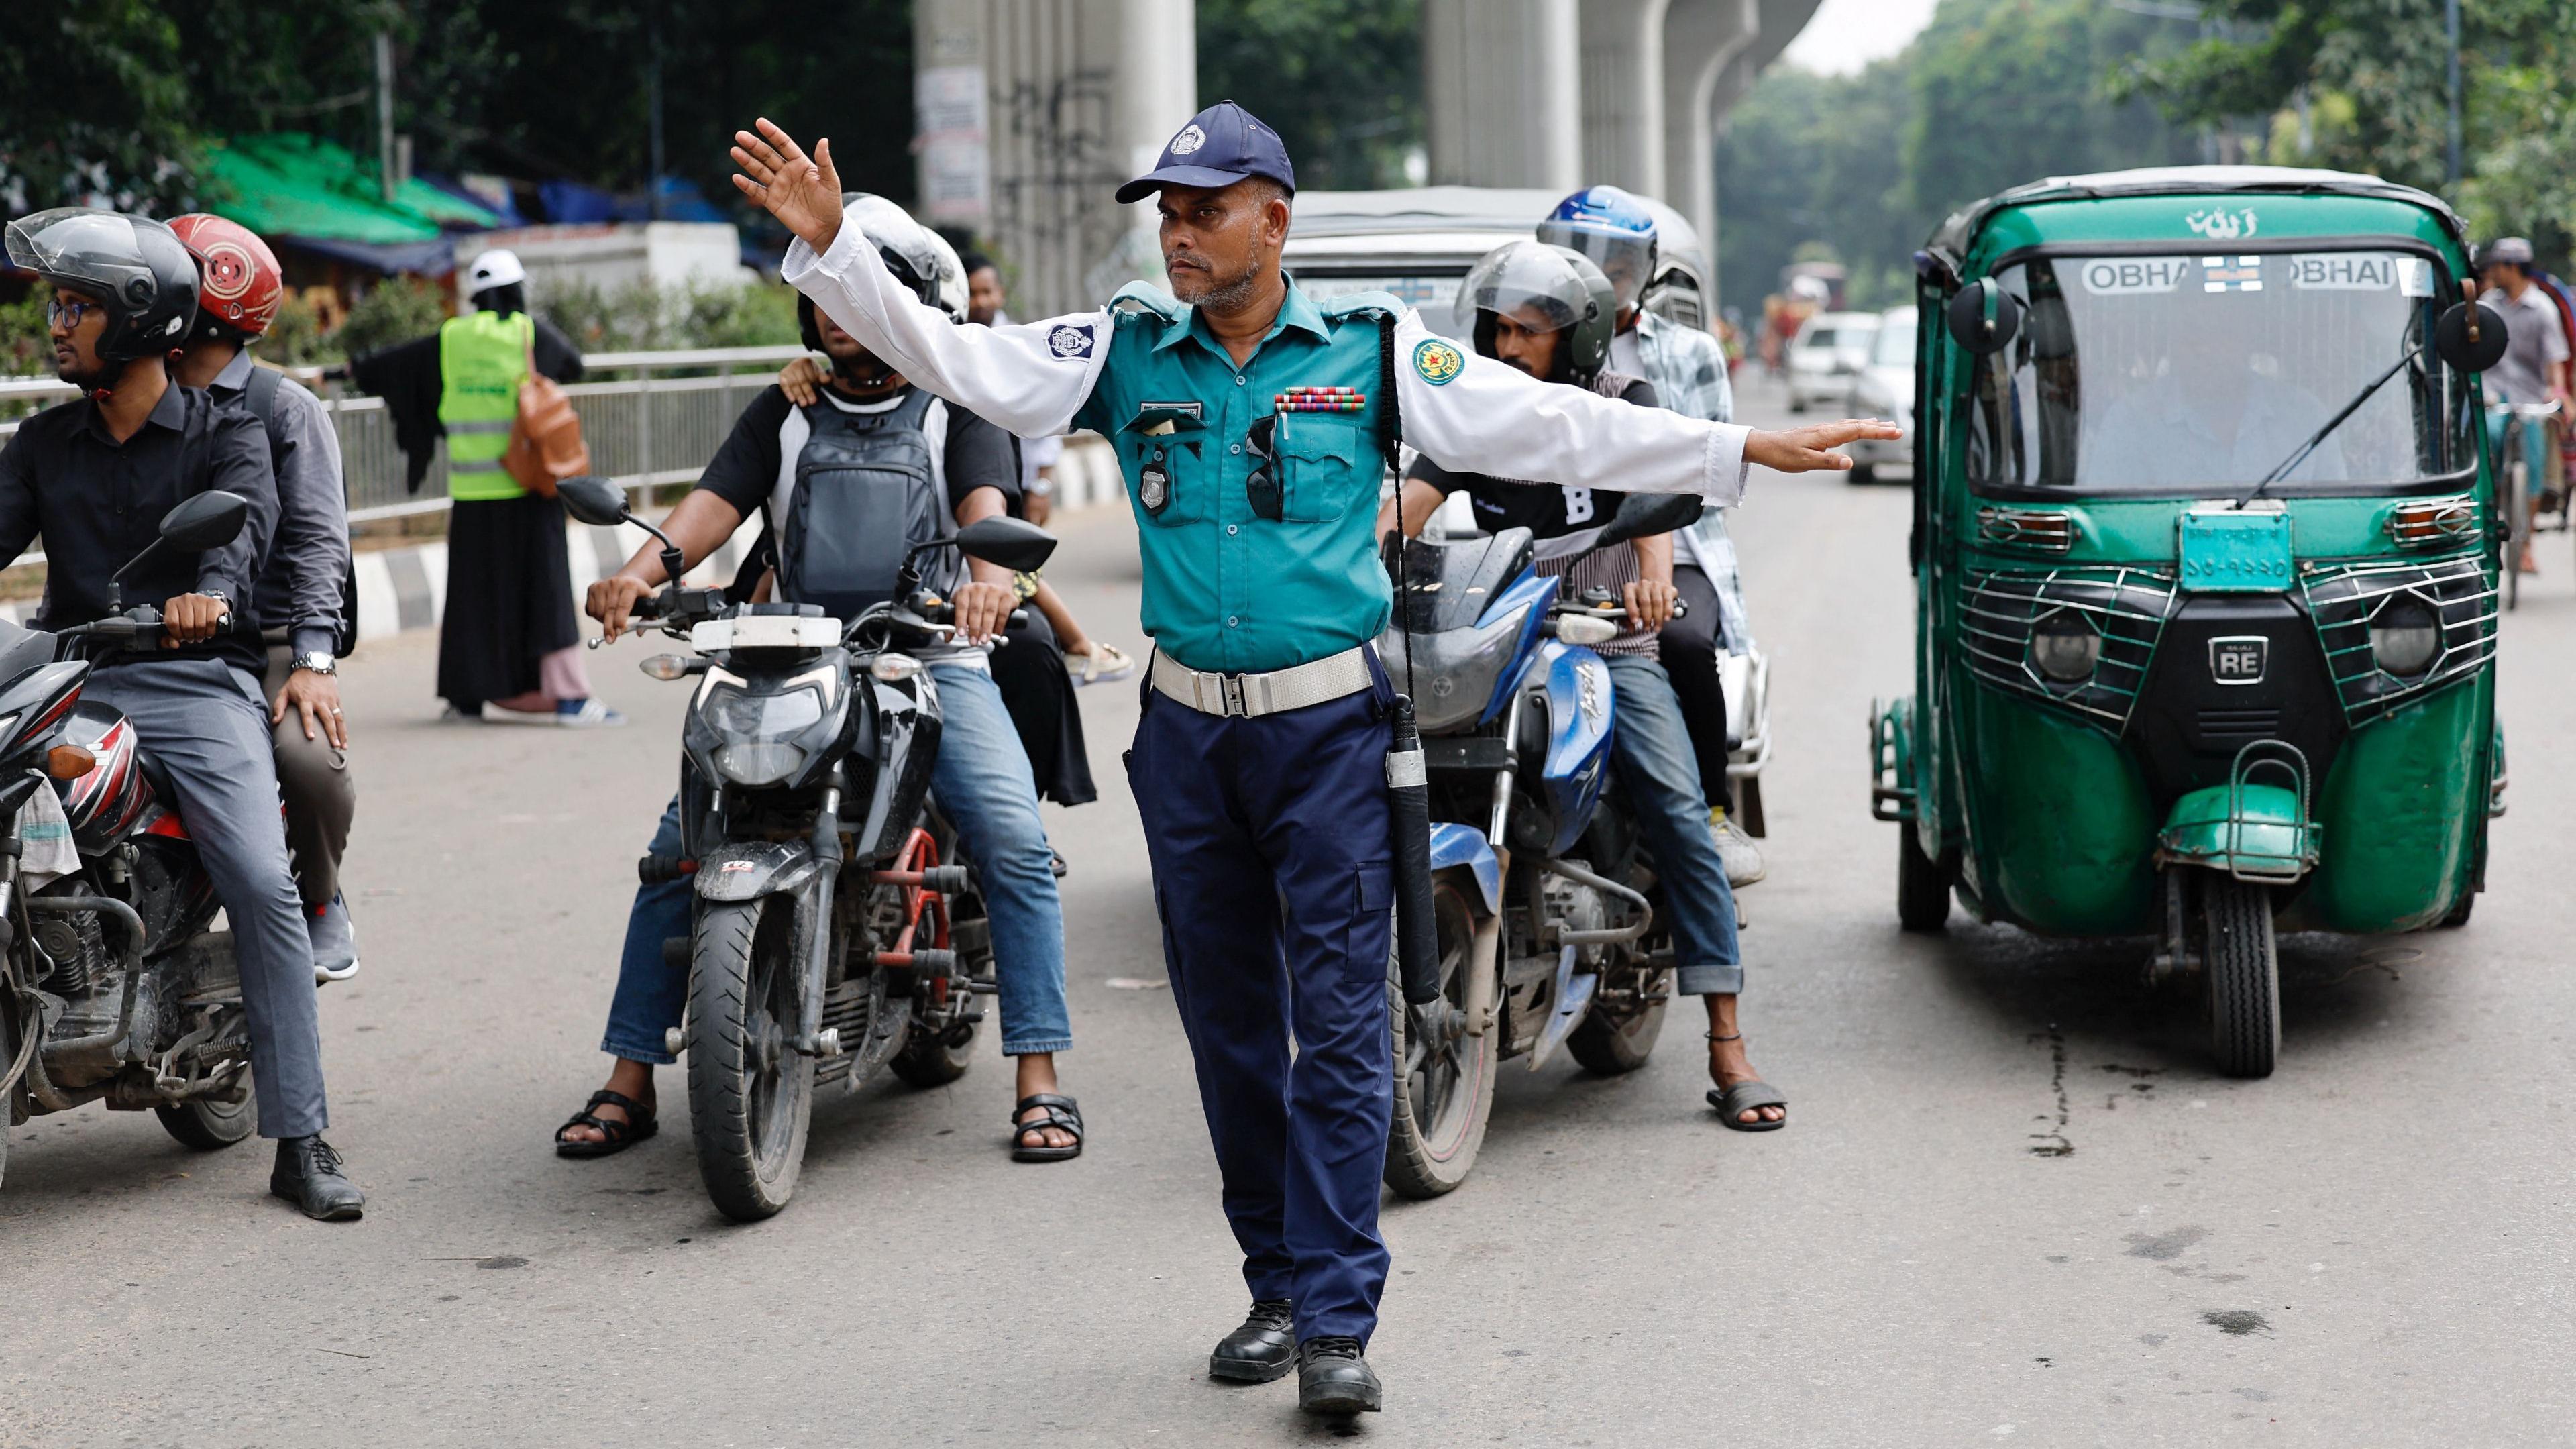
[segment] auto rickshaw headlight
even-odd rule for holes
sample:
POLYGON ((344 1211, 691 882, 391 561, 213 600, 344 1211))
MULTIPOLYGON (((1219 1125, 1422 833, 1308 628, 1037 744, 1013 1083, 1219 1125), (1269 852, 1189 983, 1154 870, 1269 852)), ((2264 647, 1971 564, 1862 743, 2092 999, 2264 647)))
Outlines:
POLYGON ((2062 684, 2079 684, 2091 678, 2099 662, 2101 637, 2091 622, 2079 613, 2060 609, 2034 622, 2029 651, 2034 666, 2044 677, 2062 684))
POLYGON ((2401 595, 2382 606, 2370 621, 2369 636, 2375 660, 2381 669, 2399 678, 2412 678, 2425 672, 2433 663, 2441 650, 2440 620, 2424 602, 2410 595, 2401 595))

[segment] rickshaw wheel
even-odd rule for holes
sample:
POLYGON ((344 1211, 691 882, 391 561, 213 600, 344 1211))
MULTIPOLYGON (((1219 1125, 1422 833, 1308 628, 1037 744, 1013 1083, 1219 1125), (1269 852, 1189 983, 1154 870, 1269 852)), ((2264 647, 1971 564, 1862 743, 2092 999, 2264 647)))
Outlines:
POLYGON ((1898 912, 1902 930, 1924 934, 1943 930, 1951 909, 1952 893, 1948 870, 1920 850, 1913 822, 1900 822, 1900 854, 1898 888, 1898 912))
POLYGON ((2463 927, 2470 922, 2477 894, 2472 890, 2464 890, 2457 902, 2440 920, 2439 926, 2447 930, 2463 927))
POLYGON ((2231 1076, 2257 1078, 2269 1076, 2276 1066, 2280 1042, 2280 996, 2277 951, 2268 888, 2215 873, 2204 881, 2200 892, 2214 1055, 2221 1070, 2231 1076))

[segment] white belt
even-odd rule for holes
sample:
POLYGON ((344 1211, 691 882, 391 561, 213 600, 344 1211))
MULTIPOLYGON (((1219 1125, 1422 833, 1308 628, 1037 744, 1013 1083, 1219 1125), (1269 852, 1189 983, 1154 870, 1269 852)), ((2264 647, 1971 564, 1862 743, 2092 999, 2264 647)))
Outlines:
POLYGON ((1150 678, 1154 688, 1176 702, 1211 715, 1253 718, 1330 702, 1374 687, 1368 646, 1364 645, 1292 668, 1262 673, 1227 674, 1192 670, 1157 650, 1152 660, 1150 678))

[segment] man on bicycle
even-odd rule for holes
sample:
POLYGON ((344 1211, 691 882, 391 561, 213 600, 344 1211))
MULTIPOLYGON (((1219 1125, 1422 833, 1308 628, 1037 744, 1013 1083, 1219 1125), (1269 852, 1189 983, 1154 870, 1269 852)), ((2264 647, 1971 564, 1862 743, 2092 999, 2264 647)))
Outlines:
MULTIPOLYGON (((2555 303, 2535 281, 2533 244, 2521 237, 2502 237, 2489 244, 2479 256, 2485 299, 2507 323, 2508 343, 2504 357, 2484 376, 2492 445, 2502 450, 2505 430, 2518 421, 2506 408, 2558 403, 2563 409, 2570 394, 2570 346, 2564 322, 2555 303)), ((2557 439, 2564 422, 2553 421, 2528 433, 2529 492, 2536 497, 2553 496, 2562 490, 2557 439)), ((2517 568, 2524 573, 2536 573, 2528 527, 2524 528, 2517 568)))

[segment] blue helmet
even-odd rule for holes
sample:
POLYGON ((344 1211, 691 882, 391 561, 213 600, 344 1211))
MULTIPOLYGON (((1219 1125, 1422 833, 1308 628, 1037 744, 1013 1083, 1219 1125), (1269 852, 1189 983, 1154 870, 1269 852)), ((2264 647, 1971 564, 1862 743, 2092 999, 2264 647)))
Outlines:
POLYGON ((1638 197, 1621 188, 1605 184, 1587 187, 1563 199, 1536 229, 1537 240, 1581 252, 1608 276, 1622 309, 1635 307, 1644 288, 1652 280, 1657 254, 1656 221, 1638 197))

